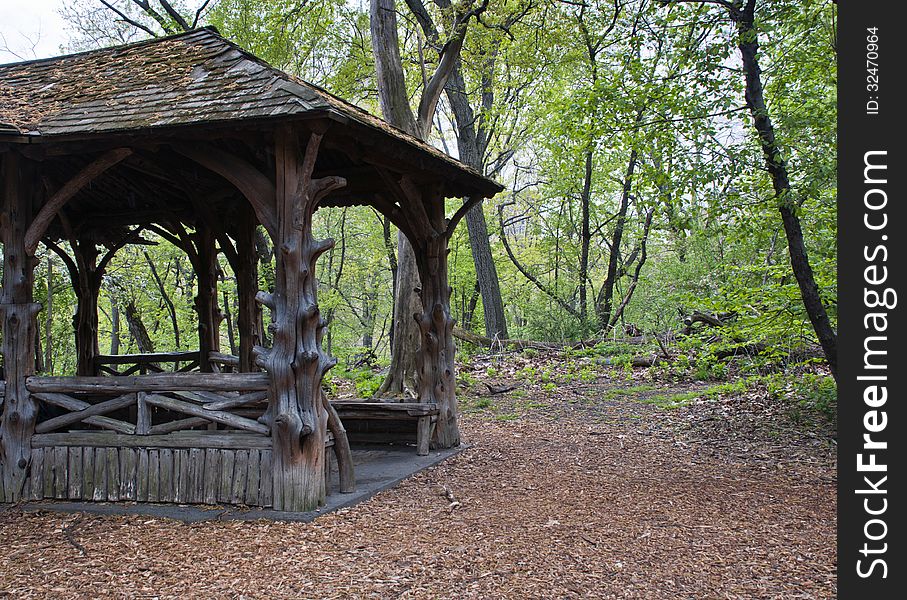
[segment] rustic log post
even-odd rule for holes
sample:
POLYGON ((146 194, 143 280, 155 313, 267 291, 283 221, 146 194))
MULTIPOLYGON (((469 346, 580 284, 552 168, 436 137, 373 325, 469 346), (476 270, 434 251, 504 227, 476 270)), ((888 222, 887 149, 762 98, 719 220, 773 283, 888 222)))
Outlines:
POLYGON ((450 301, 451 289, 448 283, 448 251, 443 198, 431 191, 423 204, 433 233, 420 236, 414 244, 421 282, 421 302, 423 311, 414 315, 421 331, 421 345, 417 358, 418 380, 418 395, 420 402, 432 402, 438 404, 439 412, 432 446, 438 448, 448 448, 460 445, 460 436, 458 427, 455 376, 455 351, 453 331, 454 321, 450 314, 450 301))
POLYGON ((220 341, 219 328, 221 317, 217 295, 217 276, 218 266, 214 232, 206 223, 200 222, 193 237, 194 244, 197 252, 197 258, 195 266, 198 286, 197 294, 194 300, 195 308, 199 319, 198 330, 200 355, 199 360, 199 367, 202 372, 212 372, 213 368, 209 357, 211 353, 220 351, 220 341))
POLYGON ((255 249, 255 240, 257 221, 251 206, 247 206, 242 212, 237 225, 236 244, 237 263, 234 267, 237 282, 238 302, 239 306, 237 318, 239 333, 239 372, 251 372, 254 368, 253 348, 261 344, 261 337, 259 327, 262 320, 260 313, 261 309, 255 299, 258 289, 258 256, 255 249))
POLYGON ((274 294, 259 293, 257 299, 271 308, 274 322, 273 347, 269 350, 257 349, 258 362, 269 374, 269 407, 263 418, 272 428, 273 507, 277 511, 309 511, 324 503, 326 492, 324 465, 328 414, 321 400, 323 376, 337 362, 322 351, 321 343, 326 324, 321 317, 317 303, 316 261, 321 254, 333 246, 333 240, 315 240, 312 234, 312 216, 321 198, 347 182, 337 177, 313 179, 312 174, 323 133, 310 133, 303 156, 300 146, 299 131, 291 126, 283 126, 275 133, 277 231, 274 244, 278 251, 274 294))
POLYGON ((77 376, 91 376, 99 374, 95 358, 100 354, 98 332, 98 302, 103 275, 103 270, 97 271, 98 249, 93 242, 82 240, 71 243, 77 268, 75 273, 69 272, 77 299, 76 311, 73 317, 77 355, 77 376))
POLYGON ((26 388, 26 378, 34 374, 35 364, 35 336, 40 305, 33 301, 34 259, 26 252, 25 235, 33 217, 32 195, 36 187, 27 163, 14 152, 6 152, 2 162, 2 210, 0 214, 0 237, 4 246, 2 285, 0 292, 0 318, 4 330, 0 347, 3 356, 6 382, 2 416, 0 416, 0 489, 3 501, 14 502, 22 498, 30 460, 30 441, 33 434, 37 415, 37 405, 26 388))

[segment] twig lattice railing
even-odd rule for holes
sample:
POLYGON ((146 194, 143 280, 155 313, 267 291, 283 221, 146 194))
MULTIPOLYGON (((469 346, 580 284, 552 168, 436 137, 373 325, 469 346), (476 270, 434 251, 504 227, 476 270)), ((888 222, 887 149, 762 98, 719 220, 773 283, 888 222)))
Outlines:
POLYGON ((30 497, 104 501, 130 500, 156 502, 224 503, 271 506, 271 439, 269 427, 257 420, 267 407, 267 375, 259 373, 231 374, 181 373, 111 377, 30 377, 25 383, 32 397, 40 402, 41 414, 31 441, 31 474, 26 486, 30 497))

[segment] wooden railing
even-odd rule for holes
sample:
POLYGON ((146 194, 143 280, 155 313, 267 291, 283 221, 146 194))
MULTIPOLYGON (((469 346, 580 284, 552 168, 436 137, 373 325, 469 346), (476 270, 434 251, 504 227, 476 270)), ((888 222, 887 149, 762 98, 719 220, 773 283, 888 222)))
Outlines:
MULTIPOLYGON (((180 373, 190 372, 198 370, 200 366, 200 350, 157 353, 145 353, 114 355, 98 355, 94 360, 99 373, 117 376, 140 375, 169 372, 180 373)), ((231 372, 235 370, 239 363, 238 357, 231 355, 212 351, 207 358, 217 372, 231 372)))
MULTIPOLYGON (((65 445, 106 445, 112 442, 124 446, 152 446, 161 441, 151 438, 178 432, 188 433, 201 427, 218 428, 224 434, 241 432, 269 436, 269 428, 256 420, 266 408, 268 380, 264 373, 230 374, 187 373, 106 377, 30 377, 25 383, 33 398, 53 409, 43 411, 54 415, 37 423, 32 446, 65 445), (127 436, 142 438, 135 440, 118 439, 127 436), (111 434, 118 438, 112 441, 111 434)), ((219 440, 207 430, 198 438, 204 448, 212 444, 230 444, 225 440, 219 440)), ((191 446, 192 436, 182 436, 183 442, 191 446)))

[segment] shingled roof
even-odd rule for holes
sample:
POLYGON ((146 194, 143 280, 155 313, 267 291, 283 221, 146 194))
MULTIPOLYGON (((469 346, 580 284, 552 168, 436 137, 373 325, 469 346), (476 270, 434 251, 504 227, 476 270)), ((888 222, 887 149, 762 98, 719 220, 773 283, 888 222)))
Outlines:
MULTIPOLYGON (((5 136, 26 136, 48 140, 76 136, 82 137, 193 125, 320 115, 368 127, 430 154, 435 158, 477 176, 482 176, 439 150, 389 125, 384 121, 314 85, 276 69, 222 37, 212 28, 203 28, 186 33, 114 47, 46 59, 0 65, 0 141, 5 136)), ((486 179, 486 183, 500 189, 498 185, 486 179)))

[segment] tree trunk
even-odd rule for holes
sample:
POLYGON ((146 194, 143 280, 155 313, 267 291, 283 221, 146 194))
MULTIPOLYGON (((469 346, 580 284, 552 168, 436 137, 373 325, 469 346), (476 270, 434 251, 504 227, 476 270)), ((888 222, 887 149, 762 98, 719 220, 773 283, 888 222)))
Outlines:
POLYGON ((417 380, 417 355, 419 346, 420 332, 415 320, 407 317, 419 313, 422 309, 417 291, 420 287, 418 270, 412 246, 404 234, 398 231, 397 273, 394 296, 394 316, 392 324, 390 369, 375 396, 390 394, 398 395, 408 393, 416 396, 417 380))
POLYGON ((98 334, 98 301, 103 272, 97 273, 98 250, 94 242, 83 240, 69 240, 75 260, 76 272, 69 272, 77 299, 77 307, 73 319, 77 356, 77 376, 92 376, 97 375, 96 357, 100 354, 98 334))
POLYGON ((30 442, 37 416, 37 404, 30 396, 25 384, 26 378, 35 373, 35 339, 37 331, 37 316, 41 307, 33 301, 34 259, 26 253, 25 233, 33 217, 32 186, 37 182, 27 164, 15 152, 7 152, 3 158, 2 171, 2 212, 0 216, 0 238, 3 242, 3 269, 0 293, 0 320, 2 324, 2 340, 0 348, 4 361, 5 393, 0 420, 0 498, 6 502, 15 502, 22 499, 30 458, 30 442))
POLYGON ((120 340, 120 317, 119 308, 116 299, 113 294, 110 294, 111 320, 110 345, 109 354, 114 355, 119 354, 120 340))
MULTIPOLYGON (((390 371, 375 395, 401 394, 414 389, 416 376, 416 355, 418 348, 419 330, 415 322, 410 316, 421 311, 415 291, 420 285, 412 247, 407 237, 398 231, 397 242, 397 267, 394 292, 394 315, 391 337, 391 360, 390 371)), ((379 101, 384 119, 389 123, 416 137, 421 137, 411 109, 400 57, 395 2, 391 0, 370 0, 370 24, 372 48, 375 59, 379 101)))
POLYGON ((154 352, 154 345, 138 311, 134 299, 130 299, 125 308, 125 315, 131 336, 135 340, 137 347, 138 353, 150 353, 154 352))
POLYGON ((44 330, 44 361, 43 370, 47 375, 52 375, 53 371, 53 284, 54 272, 52 255, 48 253, 47 258, 46 281, 45 325, 44 330))
POLYGON ((732 10, 731 14, 738 27, 738 47, 741 53, 746 82, 745 99, 753 120, 754 127, 758 133, 767 168, 771 177, 775 195, 787 239, 791 264, 807 314, 814 329, 833 375, 837 378, 837 344, 836 333, 832 327, 809 261, 801 225, 792 196, 786 162, 777 144, 773 126, 765 102, 757 54, 759 49, 757 30, 754 25, 755 0, 749 0, 742 10, 732 10))
MULTIPOLYGON (((506 320, 498 275, 491 248, 486 219, 480 202, 465 214, 471 250, 482 300, 485 324, 486 337, 504 339, 508 337, 506 320)), ((451 105, 457 125, 457 143, 460 160, 477 171, 484 172, 483 149, 479 147, 476 130, 476 118, 465 92, 465 85, 459 62, 459 60, 446 87, 447 97, 451 105)))
MULTIPOLYGON (((591 201, 591 188, 593 169, 593 151, 591 143, 585 153, 583 186, 581 196, 581 226, 580 239, 581 245, 579 272, 579 311, 582 317, 583 334, 585 334, 588 313, 587 290, 589 283, 589 258, 591 239, 590 207, 591 201)), ((616 256, 612 247, 611 260, 616 256)), ((626 213, 625 205, 622 201, 621 208, 626 213)), ((622 224, 618 223, 618 228, 622 230, 622 224)))
POLYGON ((262 320, 261 308, 255 301, 255 296, 258 291, 258 256, 256 249, 257 222, 250 206, 246 208, 236 236, 238 263, 235 267, 235 273, 237 280, 238 307, 237 324, 239 332, 239 372, 249 372, 254 370, 253 348, 263 343, 261 330, 262 320))
MULTIPOLYGON (((416 318, 421 335, 421 347, 417 356, 419 377, 418 385, 419 401, 425 403, 433 402, 438 405, 439 413, 432 445, 437 448, 448 448, 457 446, 460 442, 457 415, 455 372, 455 348, 452 330, 454 322, 450 314, 450 290, 447 273, 447 239, 443 236, 426 241, 419 255, 419 268, 422 280, 421 303, 424 309, 416 318)), ((434 201, 426 205, 440 205, 440 215, 443 220, 443 202, 434 201)))
POLYGON ((624 179, 621 200, 612 237, 608 264, 605 281, 599 291, 596 302, 596 310, 599 327, 603 332, 607 332, 611 325, 611 318, 613 307, 613 297, 620 260, 620 246, 622 242, 634 172, 637 161, 637 152, 634 148, 631 153, 624 179))
POLYGON ((174 334, 174 342, 177 350, 182 348, 178 320, 175 306, 169 295, 153 261, 147 252, 143 250, 143 255, 155 281, 164 303, 166 305, 171 322, 172 329, 174 334))
POLYGON ((269 373, 269 407, 263 419, 271 425, 273 441, 272 465, 274 510, 287 511, 310 511, 323 504, 326 493, 324 469, 328 413, 322 402, 322 384, 324 373, 337 362, 323 352, 321 344, 326 325, 321 317, 317 302, 316 260, 333 245, 333 240, 315 240, 312 234, 312 215, 322 195, 346 183, 338 178, 311 179, 322 135, 311 133, 302 158, 297 130, 284 126, 276 134, 276 165, 278 232, 273 244, 279 250, 273 295, 259 294, 258 298, 271 307, 274 318, 273 346, 270 350, 258 349, 259 361, 269 373))
POLYGON ((200 357, 200 371, 205 372, 211 372, 213 368, 209 358, 211 352, 219 352, 220 346, 219 327, 221 316, 218 306, 217 287, 217 278, 218 266, 214 235, 211 229, 206 225, 200 224, 194 236, 194 242, 197 250, 198 260, 196 265, 198 288, 194 303, 199 321, 198 329, 200 357))

